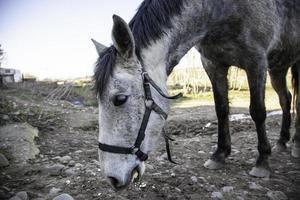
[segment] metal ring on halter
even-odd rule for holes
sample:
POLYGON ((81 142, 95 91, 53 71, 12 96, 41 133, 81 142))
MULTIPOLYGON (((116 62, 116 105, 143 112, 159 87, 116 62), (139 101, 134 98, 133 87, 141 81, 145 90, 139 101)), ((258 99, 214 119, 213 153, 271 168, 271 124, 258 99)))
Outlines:
POLYGON ((145 71, 144 70, 141 74, 143 81, 146 79, 146 75, 149 73, 145 71))
POLYGON ((139 150, 140 149, 134 146, 132 148, 131 146, 132 152, 132 154, 136 154, 137 150, 138 152, 139 150))

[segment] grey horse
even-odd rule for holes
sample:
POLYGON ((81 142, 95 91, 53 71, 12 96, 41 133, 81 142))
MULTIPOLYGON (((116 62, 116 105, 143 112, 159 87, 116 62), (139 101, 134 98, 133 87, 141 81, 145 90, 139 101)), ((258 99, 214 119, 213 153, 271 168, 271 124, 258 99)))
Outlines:
POLYGON ((127 187, 133 179, 139 179, 144 172, 145 168, 144 162, 147 158, 149 153, 155 149, 166 121, 169 110, 169 102, 167 98, 167 78, 181 58, 194 46, 200 52, 203 65, 212 83, 215 103, 215 108, 218 120, 218 147, 209 160, 205 162, 204 166, 209 169, 218 169, 224 167, 225 159, 231 153, 231 140, 229 130, 228 80, 227 75, 230 66, 238 66, 246 71, 250 92, 250 114, 255 123, 258 137, 258 150, 259 154, 255 165, 249 174, 256 177, 266 177, 270 175, 269 160, 271 149, 266 133, 265 122, 266 117, 265 98, 265 83, 268 69, 272 84, 279 97, 283 113, 282 118, 282 125, 276 149, 280 151, 286 149, 286 143, 290 140, 291 108, 291 95, 287 88, 286 77, 288 69, 292 66, 294 85, 297 98, 296 103, 297 116, 296 121, 296 132, 293 137, 292 156, 300 158, 300 101, 297 102, 300 71, 300 0, 245 0, 241 1, 231 0, 145 0, 140 6, 136 14, 128 25, 122 18, 113 15, 112 39, 113 45, 107 48, 94 40, 99 56, 94 73, 95 85, 99 101, 99 151, 100 159, 105 175, 116 190, 121 190, 127 187))

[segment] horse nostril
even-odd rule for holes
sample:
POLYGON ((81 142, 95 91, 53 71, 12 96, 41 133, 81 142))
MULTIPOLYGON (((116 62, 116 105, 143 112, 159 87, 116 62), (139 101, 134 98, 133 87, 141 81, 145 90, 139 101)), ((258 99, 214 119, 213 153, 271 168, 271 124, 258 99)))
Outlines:
POLYGON ((119 187, 119 183, 118 179, 117 179, 114 177, 110 177, 112 176, 108 177, 108 178, 110 182, 114 188, 118 188, 119 187))

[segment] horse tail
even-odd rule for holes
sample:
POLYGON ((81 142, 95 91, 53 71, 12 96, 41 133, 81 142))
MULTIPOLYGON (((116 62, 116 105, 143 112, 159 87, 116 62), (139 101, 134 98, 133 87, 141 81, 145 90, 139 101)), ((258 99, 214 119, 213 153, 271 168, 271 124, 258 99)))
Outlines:
POLYGON ((293 95, 292 103, 293 107, 292 110, 293 108, 293 113, 294 113, 296 106, 296 104, 298 100, 297 98, 299 90, 299 74, 298 74, 299 72, 297 64, 293 64, 295 65, 292 65, 291 69, 292 79, 293 95))

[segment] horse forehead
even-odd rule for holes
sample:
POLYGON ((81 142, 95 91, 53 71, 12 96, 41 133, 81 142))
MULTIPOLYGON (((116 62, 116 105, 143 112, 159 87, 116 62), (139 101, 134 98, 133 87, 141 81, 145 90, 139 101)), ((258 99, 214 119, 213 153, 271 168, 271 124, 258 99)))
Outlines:
POLYGON ((119 55, 116 58, 116 64, 115 64, 118 69, 119 67, 125 69, 129 69, 127 70, 133 69, 140 65, 140 63, 136 56, 131 57, 126 59, 119 55))
POLYGON ((136 75, 129 73, 125 70, 115 70, 110 80, 110 83, 108 84, 110 89, 109 88, 110 92, 112 90, 118 89, 116 90, 124 91, 130 89, 135 85, 139 84, 138 79, 137 77, 136 79, 136 75))
POLYGON ((131 82, 134 77, 134 75, 133 75, 127 71, 125 70, 115 70, 113 74, 112 79, 114 85, 125 84, 129 83, 130 82, 131 82))
POLYGON ((115 83, 119 83, 120 84, 134 82, 134 83, 140 81, 138 80, 142 80, 141 77, 141 71, 136 67, 132 67, 128 68, 121 66, 116 66, 114 71, 113 72, 112 78, 115 83))

